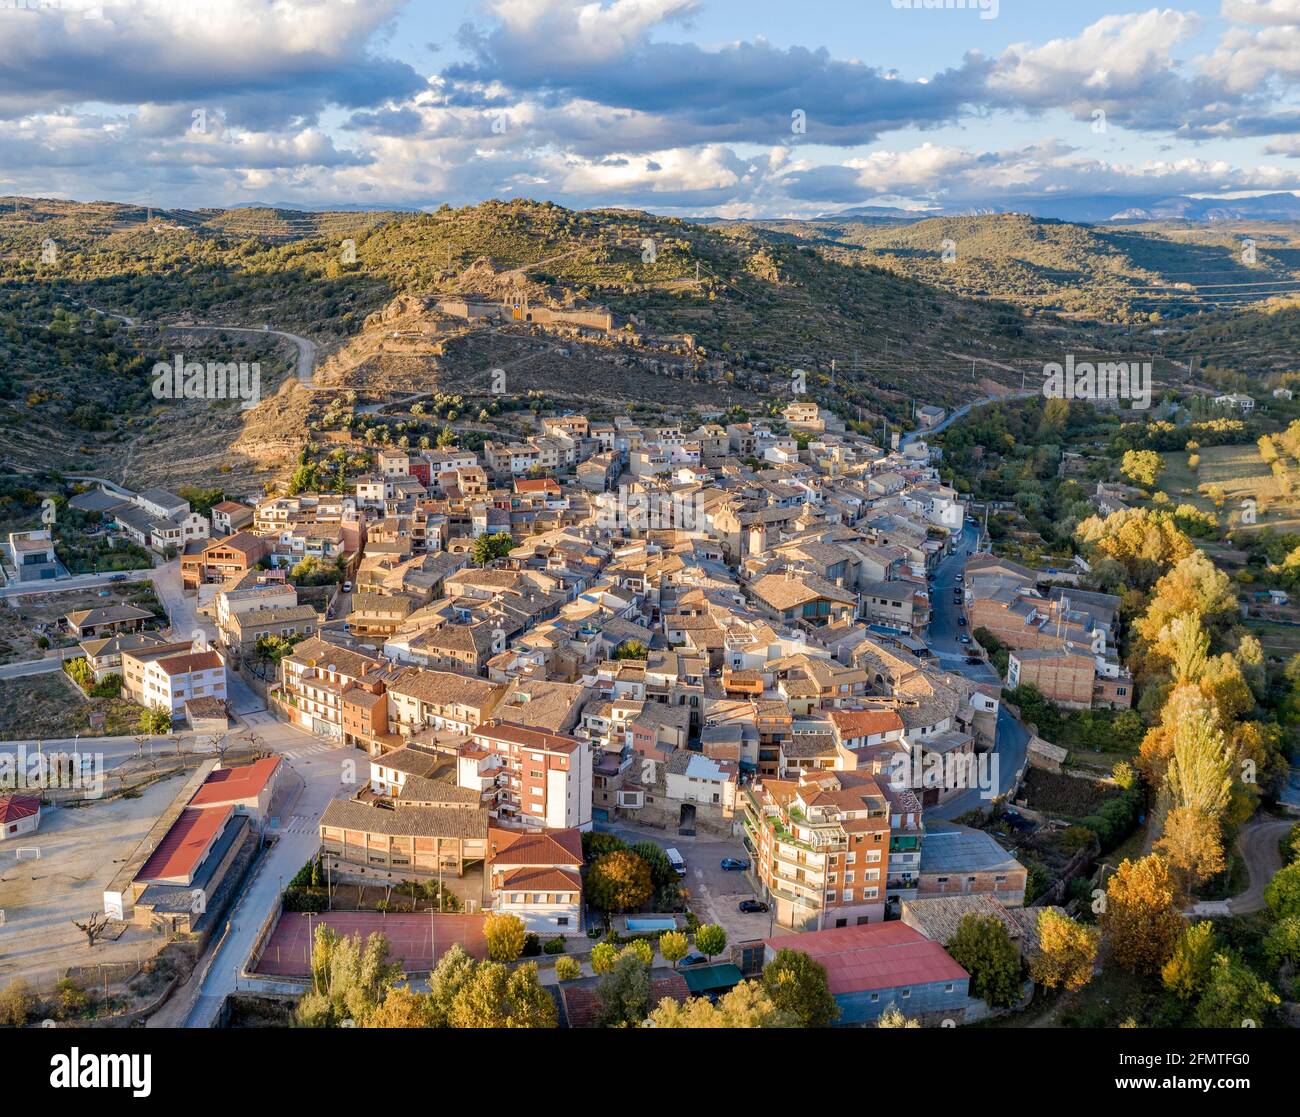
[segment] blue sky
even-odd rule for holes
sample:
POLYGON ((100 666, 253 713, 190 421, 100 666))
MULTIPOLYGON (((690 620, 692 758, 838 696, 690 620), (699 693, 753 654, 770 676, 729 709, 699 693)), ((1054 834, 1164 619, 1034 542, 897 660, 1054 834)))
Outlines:
POLYGON ((996 11, 908 10, 907 0, 300 0, 66 1, 62 10, 23 11, 0 1, 0 193, 106 199, 191 207, 248 203, 428 207, 526 195, 578 206, 623 205, 679 214, 802 216, 878 204, 921 208, 1028 208, 1097 196, 1116 211, 1160 195, 1257 193, 1300 189, 1300 0, 1229 0, 1168 5, 981 0, 996 11))

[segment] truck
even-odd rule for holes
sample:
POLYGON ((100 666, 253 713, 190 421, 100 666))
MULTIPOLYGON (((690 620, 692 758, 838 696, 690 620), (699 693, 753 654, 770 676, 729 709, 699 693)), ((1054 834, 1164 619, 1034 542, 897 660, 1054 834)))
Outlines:
POLYGON ((686 864, 683 857, 676 848, 667 848, 665 852, 667 857, 675 872, 680 876, 686 876, 687 872, 686 864))

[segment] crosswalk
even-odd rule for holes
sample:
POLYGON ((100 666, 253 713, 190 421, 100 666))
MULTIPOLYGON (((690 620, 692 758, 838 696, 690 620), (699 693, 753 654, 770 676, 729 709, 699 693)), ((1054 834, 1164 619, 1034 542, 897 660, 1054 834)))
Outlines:
POLYGON ((309 835, 316 835, 320 832, 317 821, 309 816, 297 815, 290 815, 288 820, 279 827, 279 833, 284 834, 309 835))
POLYGON ((286 759, 294 760, 316 755, 326 752, 337 751, 337 746, 325 743, 306 745, 278 753, 286 759))

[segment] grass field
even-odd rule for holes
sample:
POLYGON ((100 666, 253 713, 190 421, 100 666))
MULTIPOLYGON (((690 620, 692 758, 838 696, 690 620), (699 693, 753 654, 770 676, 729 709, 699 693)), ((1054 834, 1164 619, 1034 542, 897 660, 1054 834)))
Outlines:
POLYGON ((79 732, 82 736, 121 735, 136 732, 141 708, 124 699, 85 699, 79 695, 73 683, 60 671, 0 681, 0 740, 27 740, 70 737, 79 732), (105 714, 104 725, 92 729, 89 722, 92 711, 105 714))
POLYGON ((1286 659, 1300 651, 1300 627, 1276 624, 1263 621, 1247 620, 1245 624, 1247 629, 1258 638, 1266 654, 1286 659))
POLYGON ((1168 495, 1175 504, 1188 503, 1203 511, 1216 514, 1224 528, 1252 529, 1240 520, 1244 500, 1254 499, 1258 506, 1255 528, 1271 528, 1284 531, 1300 531, 1300 492, 1284 497, 1268 465, 1264 463, 1255 444, 1251 444, 1208 447, 1200 449, 1200 466, 1194 473, 1187 465, 1188 454, 1184 451, 1168 452, 1161 455, 1164 465, 1157 487, 1168 495), (1223 505, 1217 508, 1207 493, 1211 486, 1217 486, 1224 494, 1223 505))

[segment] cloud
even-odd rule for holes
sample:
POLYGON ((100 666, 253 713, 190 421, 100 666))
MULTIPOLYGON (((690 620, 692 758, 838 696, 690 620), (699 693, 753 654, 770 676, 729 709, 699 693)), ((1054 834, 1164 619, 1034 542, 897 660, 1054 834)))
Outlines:
POLYGON ((401 0, 366 0, 365 4, 327 0, 206 0, 200 7, 167 0, 139 0, 118 4, 108 0, 101 19, 86 19, 82 13, 54 8, 0 10, 0 111, 10 116, 86 102, 220 105, 232 120, 252 125, 314 118, 326 104, 360 107, 415 94, 426 83, 409 65, 368 51, 365 44, 390 22, 401 0))

